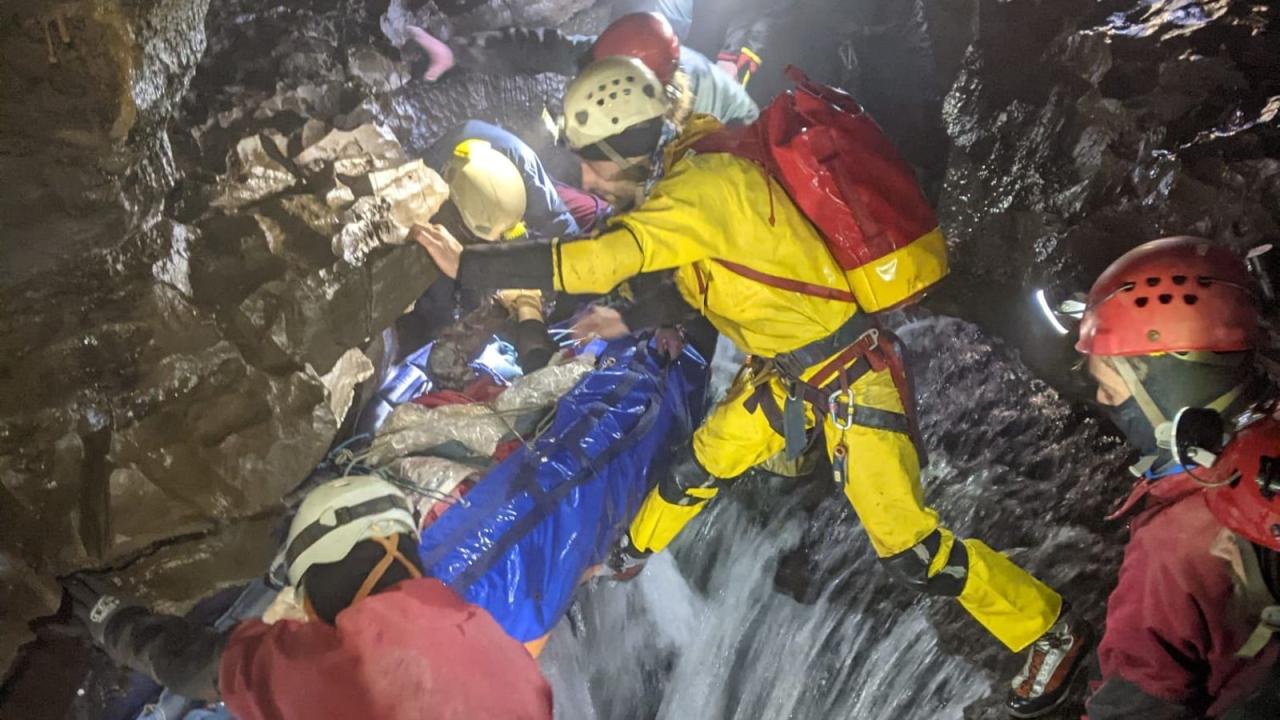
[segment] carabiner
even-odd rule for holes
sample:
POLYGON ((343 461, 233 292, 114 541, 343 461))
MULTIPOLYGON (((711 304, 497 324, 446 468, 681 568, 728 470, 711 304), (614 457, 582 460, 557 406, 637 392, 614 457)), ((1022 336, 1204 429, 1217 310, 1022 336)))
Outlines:
POLYGON ((853 426, 856 409, 854 401, 855 397, 852 389, 843 389, 832 392, 828 400, 828 411, 836 428, 842 430, 847 430, 853 426), (840 412, 840 397, 843 393, 847 397, 844 412, 840 412))

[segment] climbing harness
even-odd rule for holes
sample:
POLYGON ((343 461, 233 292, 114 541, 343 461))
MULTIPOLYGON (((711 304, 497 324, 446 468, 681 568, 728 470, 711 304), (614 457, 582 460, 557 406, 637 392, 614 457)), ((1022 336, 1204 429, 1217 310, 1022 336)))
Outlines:
POLYGON ((859 313, 833 334, 798 349, 767 360, 753 359, 753 369, 759 381, 743 405, 751 412, 762 411, 771 427, 784 438, 787 458, 793 460, 801 455, 813 440, 806 431, 805 402, 812 406, 817 426, 823 416, 830 416, 835 427, 842 431, 860 426, 906 434, 911 437, 923 464, 926 460, 915 417, 913 394, 898 348, 899 342, 893 334, 879 326, 871 315, 859 313), (880 372, 888 370, 901 397, 905 412, 901 413, 872 407, 859 403, 853 385, 869 372, 880 372), (775 398, 770 373, 776 373, 787 389, 782 409, 775 398), (828 358, 828 362, 806 380, 801 379, 807 370, 828 358))

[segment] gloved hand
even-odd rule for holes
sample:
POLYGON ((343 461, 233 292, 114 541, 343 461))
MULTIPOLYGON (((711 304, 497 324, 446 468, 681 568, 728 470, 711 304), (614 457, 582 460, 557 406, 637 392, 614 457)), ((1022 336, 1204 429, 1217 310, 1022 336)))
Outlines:
POLYGON ((110 586, 101 579, 74 573, 61 581, 71 599, 73 612, 83 625, 88 629, 90 636, 97 645, 104 645, 104 636, 108 622, 120 611, 133 605, 112 594, 110 586))
POLYGON ((638 550, 630 538, 629 533, 624 533, 613 549, 606 563, 612 572, 611 579, 617 582, 626 582, 635 578, 643 569, 652 552, 638 550))
POLYGON ((543 321, 543 302, 542 293, 537 290, 501 290, 496 295, 498 302, 504 306, 513 318, 518 322, 529 320, 543 321))

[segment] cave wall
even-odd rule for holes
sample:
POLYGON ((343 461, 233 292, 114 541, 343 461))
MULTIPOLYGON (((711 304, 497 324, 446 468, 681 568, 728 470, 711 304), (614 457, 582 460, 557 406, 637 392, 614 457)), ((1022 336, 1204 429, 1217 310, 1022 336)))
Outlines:
POLYGON ((319 0, 274 5, 240 0, 79 1, 12 3, 0 11, 0 176, 9 180, 0 203, 0 604, 0 667, 7 678, 18 649, 33 637, 26 623, 58 609, 57 576, 80 569, 103 569, 123 593, 168 611, 184 611, 197 598, 265 571, 278 540, 280 501, 323 459, 351 402, 351 386, 370 376, 382 360, 378 336, 436 276, 425 253, 402 244, 408 224, 429 218, 447 193, 438 176, 413 162, 424 148, 453 124, 474 116, 507 124, 545 148, 551 140, 533 109, 558 102, 563 79, 455 76, 435 85, 408 82, 413 52, 395 47, 406 21, 455 33, 515 23, 576 23, 597 29, 603 16, 588 1, 405 3, 319 0))
POLYGON ((966 50, 941 112, 952 144, 939 212, 953 250, 955 277, 941 301, 991 326, 1023 348, 1027 360, 1040 370, 1056 374, 1073 354, 1047 334, 1028 298, 1035 287, 1082 292, 1112 259, 1140 243, 1167 235, 1198 234, 1242 252, 1280 233, 1280 95, 1280 13, 1273 4, 1219 0, 1152 0, 1145 2, 1032 2, 978 2, 975 12, 976 37, 966 50))

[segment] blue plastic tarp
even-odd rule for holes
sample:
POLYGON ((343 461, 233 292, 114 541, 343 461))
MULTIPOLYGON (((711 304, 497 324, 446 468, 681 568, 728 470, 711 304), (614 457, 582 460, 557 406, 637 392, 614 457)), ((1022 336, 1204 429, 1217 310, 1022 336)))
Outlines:
POLYGON ((558 402, 553 423, 541 436, 490 470, 466 496, 466 502, 451 508, 423 533, 420 549, 426 569, 473 603, 488 610, 511 636, 526 642, 546 635, 564 614, 585 571, 602 562, 661 471, 673 445, 686 441, 702 410, 707 378, 706 363, 690 349, 670 364, 661 363, 647 344, 629 338, 603 347, 598 366, 558 402))

